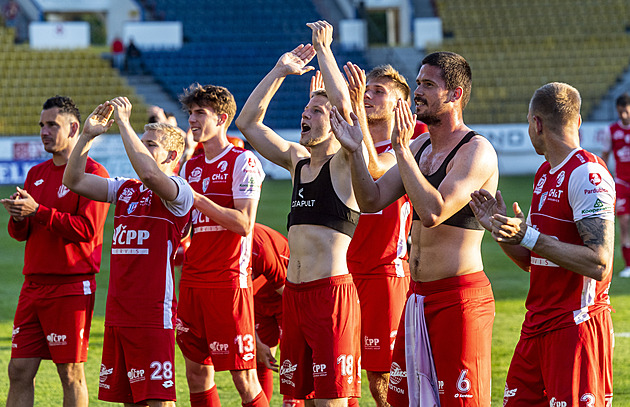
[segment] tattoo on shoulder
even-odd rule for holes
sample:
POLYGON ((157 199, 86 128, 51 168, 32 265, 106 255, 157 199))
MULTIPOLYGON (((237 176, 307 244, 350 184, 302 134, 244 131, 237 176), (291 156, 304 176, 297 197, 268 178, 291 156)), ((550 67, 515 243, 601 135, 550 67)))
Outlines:
POLYGON ((577 229, 585 245, 592 248, 595 246, 611 246, 614 242, 614 222, 598 218, 586 218, 576 222, 577 229))

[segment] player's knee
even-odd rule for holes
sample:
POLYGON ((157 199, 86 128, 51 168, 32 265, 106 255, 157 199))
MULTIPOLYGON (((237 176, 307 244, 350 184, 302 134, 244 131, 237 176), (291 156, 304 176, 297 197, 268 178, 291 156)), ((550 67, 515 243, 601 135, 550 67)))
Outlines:
POLYGON ((32 383, 35 378, 39 364, 28 363, 23 360, 17 359, 11 359, 8 366, 8 374, 10 382, 14 383, 23 382, 28 382, 32 383))
POLYGON ((67 363, 65 364, 57 364, 57 369, 61 382, 64 387, 76 386, 80 386, 85 385, 85 379, 83 365, 82 363, 67 363))
POLYGON ((235 386, 240 394, 246 394, 258 389, 260 386, 255 369, 249 369, 247 370, 236 370, 231 372, 235 386))

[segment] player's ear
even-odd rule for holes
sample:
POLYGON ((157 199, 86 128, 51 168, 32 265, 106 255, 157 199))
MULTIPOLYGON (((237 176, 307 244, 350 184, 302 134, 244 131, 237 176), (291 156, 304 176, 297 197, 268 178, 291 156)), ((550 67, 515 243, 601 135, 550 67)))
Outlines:
POLYGON ((223 113, 218 116, 218 125, 221 125, 227 122, 228 116, 228 114, 227 113, 223 113))

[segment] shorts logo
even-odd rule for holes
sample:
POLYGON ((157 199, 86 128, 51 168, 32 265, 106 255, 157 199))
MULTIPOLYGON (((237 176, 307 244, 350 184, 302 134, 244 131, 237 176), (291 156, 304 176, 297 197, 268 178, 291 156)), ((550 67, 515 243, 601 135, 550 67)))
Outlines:
POLYGON ((323 377, 327 376, 326 368, 326 364, 319 364, 313 363, 313 377, 323 377))
POLYGON ((34 184, 36 186, 42 185, 41 184, 45 181, 42 179, 37 180, 34 184))
POLYGON ((201 178, 202 172, 201 168, 199 167, 195 167, 191 172, 188 178, 188 182, 190 183, 195 182, 199 182, 201 178))
POLYGON ((70 191, 65 185, 61 185, 59 188, 58 193, 58 198, 61 198, 65 196, 70 191))
POLYGON ((48 342, 49 347, 50 346, 58 346, 67 345, 66 339, 66 335, 60 335, 53 333, 51 333, 46 337, 48 342))
POLYGON ((186 333, 190 331, 190 329, 184 325, 181 319, 177 318, 176 321, 175 328, 178 334, 181 333, 186 333))
POLYGON ((217 341, 213 342, 214 343, 209 344, 209 348, 212 354, 228 354, 229 350, 229 345, 227 344, 222 344, 217 341))
POLYGON ((364 347, 365 349, 374 350, 380 350, 380 346, 379 344, 380 340, 377 338, 370 338, 366 336, 364 336, 364 347))
POLYGON ((100 387, 108 389, 111 387, 109 385, 105 383, 109 375, 113 374, 113 368, 108 369, 105 365, 101 364, 101 367, 99 377, 99 387, 100 387))
POLYGON ((550 401, 550 407, 567 407, 568 405, 566 401, 560 401, 558 400, 554 397, 552 397, 550 401))
POLYGON ((248 361, 252 360, 255 357, 253 353, 247 353, 243 355, 243 360, 248 361))
POLYGON ((291 379, 293 378, 293 374, 297 369, 297 364, 293 365, 287 358, 280 367, 279 371, 279 375, 282 376, 286 377, 287 379, 291 379))
POLYGON ((517 388, 513 389, 509 389, 507 385, 508 384, 506 384, 504 392, 504 396, 503 405, 505 407, 509 400, 507 400, 511 397, 515 397, 518 389, 517 388))
POLYGON ((395 385, 399 384, 402 380, 402 379, 407 377, 407 372, 401 369, 399 365, 395 362, 392 362, 390 370, 390 382, 395 385))
POLYGON ((166 381, 161 385, 165 388, 169 388, 173 386, 174 384, 175 383, 171 380, 168 380, 166 381))
POLYGON ((140 369, 136 369, 132 368, 131 370, 127 372, 127 375, 130 383, 134 383, 142 381, 145 381, 144 370, 140 369))

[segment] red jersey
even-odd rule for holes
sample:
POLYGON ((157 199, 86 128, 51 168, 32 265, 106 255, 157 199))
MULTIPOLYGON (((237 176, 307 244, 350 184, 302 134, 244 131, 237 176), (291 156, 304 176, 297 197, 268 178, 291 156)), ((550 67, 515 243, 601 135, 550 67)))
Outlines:
POLYGON ((630 126, 624 126, 620 121, 618 121, 608 127, 609 136, 606 140, 610 143, 605 150, 613 152, 616 166, 615 171, 617 177, 623 180, 630 181, 630 126))
MULTIPOLYGON (((251 235, 245 237, 228 230, 194 208, 192 215, 193 228, 191 246, 187 249, 180 285, 191 287, 224 287, 245 288, 251 285, 251 235)), ((265 175, 260 162, 252 152, 230 145, 220 154, 211 160, 207 160, 204 155, 193 156, 184 166, 183 174, 193 189, 222 207, 234 208, 234 199, 259 199, 263 180, 265 175)))
MULTIPOLYGON (((348 267, 353 276, 366 278, 372 276, 381 276, 385 275, 403 277, 409 275, 407 244, 407 238, 409 234, 412 222, 412 210, 409 198, 405 195, 393 203, 377 213, 362 213, 348 249, 347 258, 348 267)), ((391 151, 391 142, 388 140, 374 145, 378 154, 391 151)))
MULTIPOLYGON (((25 181, 24 188, 39 204, 36 214, 16 223, 11 216, 8 225, 9 235, 20 242, 26 240, 23 273, 28 280, 43 284, 63 284, 85 280, 88 275, 92 280, 100 268, 103 228, 109 207, 107 203, 97 202, 77 195, 62 184, 62 178, 66 165, 56 166, 51 159, 30 168, 25 181)), ((85 172, 105 177, 109 176, 105 168, 100 164, 88 157, 85 172)))
POLYGON ((255 307, 262 303, 274 303, 281 302, 281 295, 275 291, 285 284, 286 274, 289 258, 289 247, 287 238, 278 232, 262 224, 256 223, 254 227, 252 253, 252 276, 254 287, 254 297, 255 307))
POLYGON ((138 180, 122 178, 108 179, 108 201, 116 204, 111 254, 109 289, 107 297, 105 325, 123 327, 146 327, 172 329, 176 308, 173 262, 177 247, 190 222, 190 210, 193 204, 193 193, 188 184, 181 177, 171 176, 179 188, 178 196, 174 201, 166 202, 161 199, 138 180))
MULTIPOLYGON (((576 149, 558 167, 552 168, 548 162, 543 163, 535 177, 535 186, 530 212, 527 223, 542 233, 556 238, 562 242, 578 245, 584 245, 575 222, 588 217, 594 217, 614 221, 615 186, 614 181, 600 158, 587 151, 576 149)), ((530 288, 526 303, 527 312, 522 330, 523 337, 531 337, 541 333, 582 323, 600 312, 610 309, 608 293, 612 273, 603 281, 598 281, 565 269, 531 252, 531 263, 530 288)))

